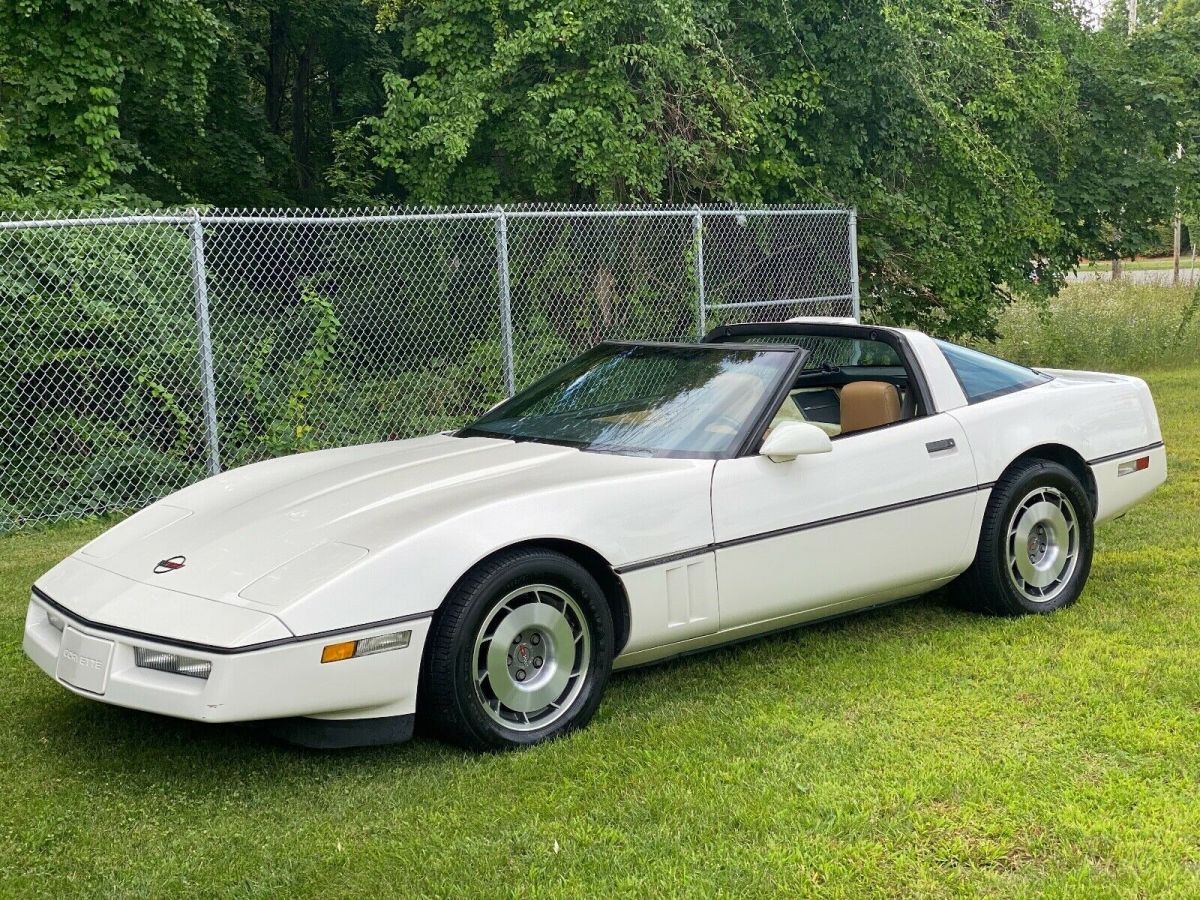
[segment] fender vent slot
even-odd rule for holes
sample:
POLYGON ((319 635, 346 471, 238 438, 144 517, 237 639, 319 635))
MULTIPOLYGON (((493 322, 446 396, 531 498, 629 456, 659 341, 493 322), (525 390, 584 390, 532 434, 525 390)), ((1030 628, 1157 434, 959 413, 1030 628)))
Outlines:
POLYGON ((679 626, 710 618, 714 613, 716 605, 711 581, 706 572, 707 562, 702 561, 668 568, 665 573, 667 585, 667 626, 679 626))

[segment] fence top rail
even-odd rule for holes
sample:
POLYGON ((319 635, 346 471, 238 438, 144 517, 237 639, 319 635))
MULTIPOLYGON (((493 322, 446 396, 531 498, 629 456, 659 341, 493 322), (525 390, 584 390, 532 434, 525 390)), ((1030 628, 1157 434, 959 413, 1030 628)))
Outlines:
POLYGON ((790 217, 836 217, 853 216, 851 208, 802 206, 760 206, 750 207, 714 206, 654 206, 586 207, 522 204, 512 206, 435 208, 420 210, 410 208, 325 210, 297 209, 189 209, 152 211, 130 210, 101 211, 91 214, 75 211, 41 211, 28 213, 0 212, 0 230, 125 225, 190 225, 198 220, 205 225, 238 224, 283 224, 321 226, 344 224, 377 224, 410 222, 512 219, 553 219, 560 218, 591 219, 729 217, 743 218, 773 216, 790 217))
POLYGON ((834 294, 814 297, 800 297, 746 301, 709 303, 705 305, 708 310, 765 307, 806 304, 814 304, 852 300, 853 294, 834 294))

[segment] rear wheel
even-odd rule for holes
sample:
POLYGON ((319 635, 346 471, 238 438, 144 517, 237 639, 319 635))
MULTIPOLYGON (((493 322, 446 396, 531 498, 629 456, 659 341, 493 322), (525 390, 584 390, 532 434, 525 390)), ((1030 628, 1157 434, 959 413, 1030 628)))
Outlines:
POLYGON ((1006 472, 994 487, 983 522, 976 558, 970 569, 955 582, 955 593, 965 605, 1000 616, 1050 612, 1075 602, 1082 591, 1090 571, 1093 546, 1093 522, 1090 501, 1075 475, 1058 463, 1037 459, 1022 462, 1006 472))
POLYGON ((516 550, 482 564, 462 579, 437 614, 425 656, 422 714, 441 736, 472 749, 501 749, 533 744, 585 725, 596 712, 611 669, 614 639, 611 612, 599 585, 585 569, 562 554, 540 549, 516 550))

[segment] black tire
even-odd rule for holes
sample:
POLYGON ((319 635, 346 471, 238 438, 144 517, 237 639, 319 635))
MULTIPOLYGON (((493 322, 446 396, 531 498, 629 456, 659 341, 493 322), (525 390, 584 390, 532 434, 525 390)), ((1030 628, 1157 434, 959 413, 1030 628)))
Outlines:
POLYGON ((426 725, 440 737, 470 749, 488 751, 524 747, 562 735, 587 724, 598 708, 611 671, 614 648, 614 631, 610 607, 597 581, 574 560, 551 550, 533 548, 510 551, 478 565, 458 582, 434 617, 423 660, 420 713, 426 725), (562 707, 515 713, 492 691, 491 680, 502 681, 492 661, 490 634, 506 633, 531 615, 551 619, 554 627, 532 624, 521 628, 519 640, 508 642, 507 680, 499 689, 525 702, 551 691, 569 667, 567 686, 558 697, 562 707), (504 599, 534 584, 549 588, 535 595, 522 594, 503 604, 504 599), (541 604, 549 608, 517 614, 517 610, 541 604), (570 650, 564 638, 564 623, 572 640, 570 650), (562 623, 552 617, 560 606, 562 623), (546 657, 536 655, 540 646, 546 657))
POLYGON ((1094 512, 1086 492, 1074 474, 1059 463, 1032 458, 1012 466, 994 485, 982 525, 976 557, 971 567, 952 584, 952 593, 963 606, 994 615, 1011 616, 1049 613, 1076 602, 1089 576, 1094 542, 1094 512), (1055 558, 1044 573, 1035 573, 1035 579, 1050 577, 1061 558, 1065 567, 1056 580, 1042 588, 1026 580, 1022 571, 1033 572, 1035 556, 1039 565, 1046 559, 1047 536, 1063 530, 1053 523, 1043 524, 1040 537, 1036 525, 1022 546, 1018 547, 1014 526, 1036 520, 1042 503, 1058 506, 1064 522, 1074 519, 1073 525, 1048 544, 1063 555, 1055 558), (1074 551, 1069 537, 1074 529, 1074 551), (1027 554, 1026 559, 1019 559, 1020 552, 1027 554), (1032 596, 1043 590, 1042 598, 1032 596))

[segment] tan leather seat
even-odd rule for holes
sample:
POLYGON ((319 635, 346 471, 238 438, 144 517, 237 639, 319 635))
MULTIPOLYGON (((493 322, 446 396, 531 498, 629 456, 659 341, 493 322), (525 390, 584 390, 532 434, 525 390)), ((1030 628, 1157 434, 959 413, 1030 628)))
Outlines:
POLYGON ((845 385, 840 392, 840 408, 841 428, 842 434, 893 424, 901 419, 901 410, 899 393, 896 387, 890 383, 875 381, 857 381, 845 385))

